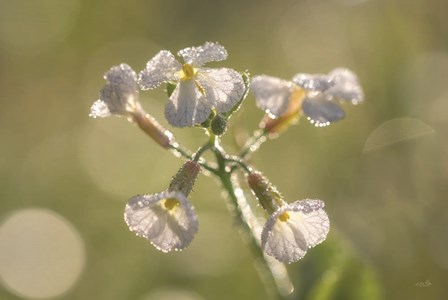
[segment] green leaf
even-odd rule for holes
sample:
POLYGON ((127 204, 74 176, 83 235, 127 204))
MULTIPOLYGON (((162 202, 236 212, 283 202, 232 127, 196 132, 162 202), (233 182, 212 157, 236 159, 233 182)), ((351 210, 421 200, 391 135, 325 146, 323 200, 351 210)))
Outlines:
POLYGON ((216 112, 213 110, 212 110, 209 116, 205 121, 200 124, 200 127, 207 128, 209 128, 213 118, 215 117, 216 112))
POLYGON ((171 96, 175 89, 177 85, 177 82, 168 82, 167 85, 167 90, 166 88, 168 96, 168 97, 172 97, 171 96))

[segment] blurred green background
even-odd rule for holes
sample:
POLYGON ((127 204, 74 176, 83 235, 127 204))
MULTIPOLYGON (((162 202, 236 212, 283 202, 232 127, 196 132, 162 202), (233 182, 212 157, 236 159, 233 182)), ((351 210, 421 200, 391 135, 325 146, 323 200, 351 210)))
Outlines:
MULTIPOLYGON (((304 120, 261 148, 251 160, 276 185, 289 201, 306 198, 324 199, 332 224, 328 240, 308 253, 304 259, 287 267, 296 283, 296 299, 444 299, 448 293, 448 134, 448 3, 443 0, 365 0, 279 1, 95 0, 0 0, 0 299, 182 299, 269 299, 255 269, 252 254, 240 237, 215 180, 201 175, 191 197, 199 216, 200 229, 191 246, 183 252, 166 254, 156 251, 146 240, 133 236, 123 221, 123 207, 132 194, 162 192, 182 162, 160 148, 124 119, 114 118, 95 120, 88 117, 90 107, 104 83, 103 73, 114 65, 125 62, 139 72, 161 48, 173 51, 215 40, 229 51, 229 59, 216 65, 289 79, 298 72, 325 73, 338 66, 348 67, 358 74, 366 95, 365 104, 355 107, 345 106, 347 119, 326 128, 316 128, 304 120)), ((237 152, 237 141, 254 130, 263 114, 256 108, 251 94, 224 139, 228 152, 237 152)), ((162 89, 140 94, 145 108, 166 125, 162 115, 166 96, 162 89)), ((201 129, 173 130, 178 140, 194 150, 206 139, 201 129)))

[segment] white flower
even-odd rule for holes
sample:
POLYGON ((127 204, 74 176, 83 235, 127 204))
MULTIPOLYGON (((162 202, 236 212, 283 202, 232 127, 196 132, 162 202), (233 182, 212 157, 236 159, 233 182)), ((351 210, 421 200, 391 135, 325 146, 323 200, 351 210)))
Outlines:
POLYGON ((140 87, 144 90, 153 89, 165 82, 172 81, 179 82, 171 95, 165 109, 165 117, 172 126, 179 127, 193 126, 204 122, 214 108, 220 114, 228 111, 244 96, 245 88, 242 76, 234 70, 226 68, 214 69, 201 67, 206 63, 213 61, 221 61, 227 59, 227 52, 224 47, 216 43, 206 42, 203 46, 186 48, 176 53, 183 59, 183 63, 178 62, 170 51, 162 50, 148 62, 145 69, 140 74, 139 81, 140 87))
POLYGON ((251 88, 255 96, 258 107, 264 110, 273 117, 277 117, 283 114, 287 109, 289 105, 290 98, 295 88, 291 82, 274 77, 263 75, 253 77, 251 81, 251 88))
POLYGON ((290 101, 293 93, 299 89, 305 90, 305 94, 300 107, 297 109, 297 113, 301 109, 311 123, 319 127, 326 126, 333 122, 343 119, 346 115, 337 101, 347 101, 353 104, 358 104, 362 102, 364 97, 363 92, 356 75, 348 69, 338 68, 331 71, 328 75, 324 74, 310 74, 300 73, 295 75, 291 82, 266 75, 257 76, 252 79, 251 86, 256 98, 257 105, 268 113, 273 118, 279 117, 288 111, 290 101))
POLYGON ((170 191, 168 190, 157 194, 133 196, 128 202, 126 206, 124 215, 126 223, 131 231, 147 239, 159 250, 164 252, 168 252, 172 250, 181 250, 187 247, 190 243, 198 230, 198 220, 194 209, 184 194, 178 191, 170 191))
POLYGON ((282 206, 275 211, 268 219, 262 231, 262 249, 269 255, 273 256, 278 260, 282 262, 291 263, 300 259, 306 254, 307 250, 317 245, 325 240, 330 228, 329 218, 323 208, 325 203, 320 200, 315 200, 307 199, 282 206))
POLYGON ((344 68, 336 68, 327 75, 321 74, 308 74, 300 73, 294 76, 292 81, 299 86, 307 90, 321 92, 326 95, 328 101, 329 100, 336 99, 350 102, 355 105, 361 103, 364 97, 363 92, 356 75, 348 69, 344 68))
POLYGON ((136 74, 128 64, 120 64, 120 65, 112 67, 109 71, 105 73, 104 78, 107 82, 100 92, 100 99, 94 102, 91 108, 90 116, 94 118, 99 117, 103 118, 113 115, 122 115, 126 116, 135 111, 139 105, 137 98, 138 98, 138 91, 137 78, 136 74))

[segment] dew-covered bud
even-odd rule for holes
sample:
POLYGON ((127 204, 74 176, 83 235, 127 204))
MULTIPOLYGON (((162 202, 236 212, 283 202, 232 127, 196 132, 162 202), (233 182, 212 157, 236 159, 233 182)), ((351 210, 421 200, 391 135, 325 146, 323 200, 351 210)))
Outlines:
POLYGON ((219 136, 223 134, 224 134, 227 129, 227 122, 226 118, 222 115, 221 114, 217 114, 212 120, 211 123, 211 129, 213 133, 214 134, 219 136))
POLYGON ((197 162, 193 161, 187 161, 179 170, 173 178, 168 189, 170 191, 178 191, 182 192, 185 196, 189 196, 188 195, 192 189, 196 179, 200 171, 200 166, 197 162))
POLYGON ((273 186, 267 178, 260 172, 255 171, 250 173, 247 177, 247 181, 249 186, 259 201, 262 207, 269 213, 273 212, 279 207, 285 204, 282 196, 275 186, 273 186))

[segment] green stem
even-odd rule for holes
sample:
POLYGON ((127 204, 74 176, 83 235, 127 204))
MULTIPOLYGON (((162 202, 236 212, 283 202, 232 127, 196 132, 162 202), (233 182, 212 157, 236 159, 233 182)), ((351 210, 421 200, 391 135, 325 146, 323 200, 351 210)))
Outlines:
POLYGON ((239 153, 238 156, 244 159, 250 154, 256 151, 267 139, 266 137, 267 133, 265 130, 261 129, 254 132, 252 137, 248 139, 246 143, 242 148, 239 153))
POLYGON ((177 142, 173 142, 169 144, 169 148, 171 149, 173 154, 177 157, 183 157, 190 160, 194 160, 199 163, 199 165, 208 171, 216 175, 216 169, 214 168, 208 163, 204 160, 199 160, 201 154, 211 146, 208 144, 205 145, 198 150, 194 156, 194 158, 190 151, 184 148, 179 144, 177 142), (197 155, 200 150, 201 152, 199 156, 197 155))
POLYGON ((231 173, 239 167, 241 167, 246 173, 250 173, 253 171, 251 167, 246 164, 243 160, 236 156, 228 156, 230 157, 226 157, 226 159, 227 161, 235 163, 237 165, 232 166, 230 173, 231 173))
POLYGON ((202 155, 206 150, 211 148, 211 147, 210 143, 206 143, 206 144, 199 148, 194 155, 193 160, 196 162, 198 162, 202 155))
MULTIPOLYGON (((214 151, 218 164, 217 175, 221 182, 223 188, 227 191, 229 200, 234 208, 234 213, 236 218, 239 222, 243 231, 244 235, 248 236, 250 247, 255 255, 259 273, 262 280, 265 284, 267 291, 271 298, 284 300, 288 299, 292 296, 293 286, 290 280, 285 265, 271 258, 265 256, 260 244, 261 227, 246 200, 242 191, 239 187, 236 179, 236 175, 232 176, 231 171, 226 167, 227 162, 236 162, 230 159, 218 148, 214 146, 214 151)), ((215 145, 219 147, 219 143, 215 145)))

